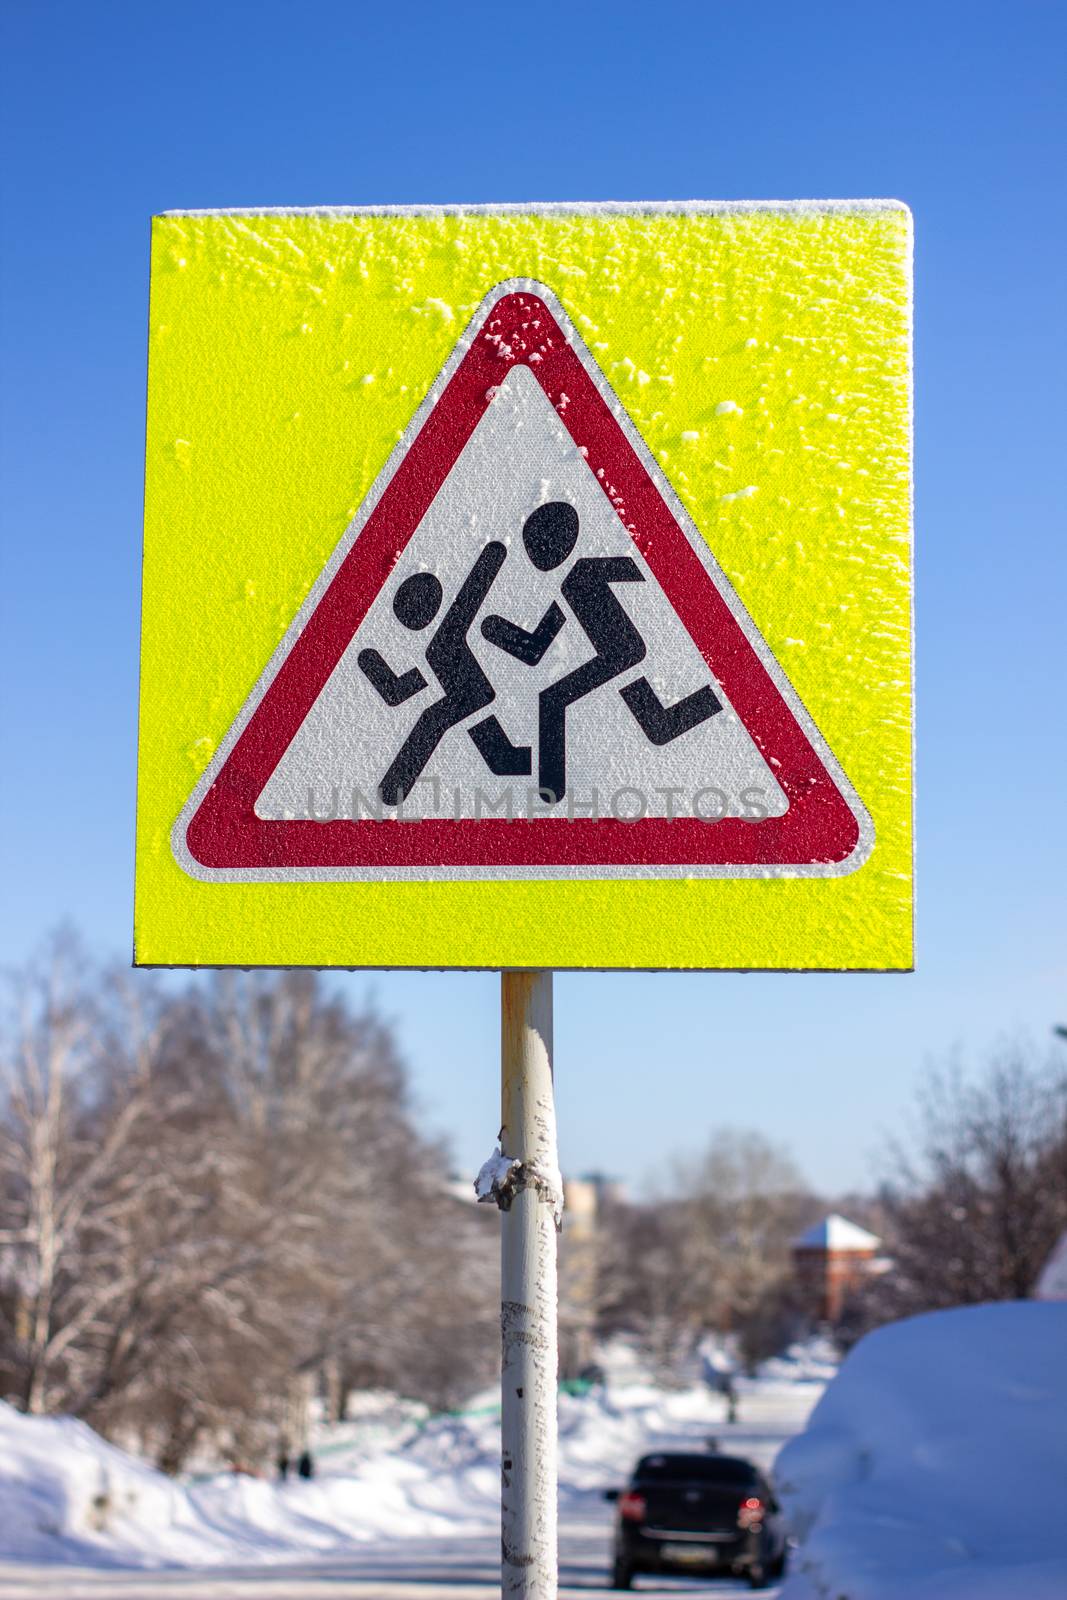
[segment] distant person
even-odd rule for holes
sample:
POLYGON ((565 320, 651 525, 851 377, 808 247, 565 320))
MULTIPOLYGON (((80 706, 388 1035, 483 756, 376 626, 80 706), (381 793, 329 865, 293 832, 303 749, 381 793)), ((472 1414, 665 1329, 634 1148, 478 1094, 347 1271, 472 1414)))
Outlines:
POLYGON ((314 1473, 314 1465, 312 1457, 309 1451, 305 1449, 298 1458, 297 1467, 297 1473, 300 1478, 307 1480, 313 1479, 314 1473))
POLYGON ((277 1469, 279 1481, 284 1482, 288 1480, 291 1464, 288 1441, 282 1440, 279 1445, 277 1460, 277 1469))

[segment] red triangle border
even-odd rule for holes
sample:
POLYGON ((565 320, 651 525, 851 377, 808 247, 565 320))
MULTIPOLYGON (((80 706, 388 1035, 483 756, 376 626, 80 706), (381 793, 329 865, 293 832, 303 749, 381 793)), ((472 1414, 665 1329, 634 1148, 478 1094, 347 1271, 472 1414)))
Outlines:
POLYGON ((632 441, 612 408, 610 388, 547 304, 549 291, 502 286, 482 307, 466 336, 468 344, 302 627, 280 653, 262 696, 241 727, 240 718, 174 829, 176 855, 187 871, 204 878, 487 877, 700 875, 833 874, 854 870, 870 852, 869 819, 842 775, 834 777, 785 696, 796 698, 783 676, 780 688, 632 441), (561 418, 738 715, 774 771, 789 804, 783 816, 755 822, 729 817, 714 823, 682 817, 633 820, 575 818, 426 820, 402 824, 363 819, 265 821, 255 816, 255 803, 489 404, 493 390, 516 364, 527 365, 561 418))

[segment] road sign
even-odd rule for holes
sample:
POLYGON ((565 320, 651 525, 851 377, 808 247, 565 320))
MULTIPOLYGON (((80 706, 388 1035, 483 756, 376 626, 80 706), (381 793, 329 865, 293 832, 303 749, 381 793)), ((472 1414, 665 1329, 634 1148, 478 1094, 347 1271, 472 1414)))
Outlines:
POLYGON ((137 949, 144 962, 382 965, 901 966, 910 965, 910 675, 908 551, 908 219, 900 206, 849 206, 167 216, 155 224, 148 462, 137 949))
POLYGON ((527 281, 496 287, 482 304, 207 770, 176 827, 174 853, 193 876, 297 881, 405 876, 436 878, 556 876, 765 875, 777 866, 822 875, 858 868, 873 843, 869 817, 549 289, 527 281))

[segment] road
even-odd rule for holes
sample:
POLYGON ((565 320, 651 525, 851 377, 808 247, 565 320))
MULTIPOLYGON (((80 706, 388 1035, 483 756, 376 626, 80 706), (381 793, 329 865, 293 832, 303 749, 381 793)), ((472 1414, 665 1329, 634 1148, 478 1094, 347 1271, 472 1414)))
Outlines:
MULTIPOLYGON (((394 1541, 367 1545, 358 1555, 341 1561, 319 1560, 302 1568, 289 1565, 225 1570, 195 1569, 156 1574, 49 1567, 0 1566, 1 1600, 482 1600, 499 1591, 499 1539, 488 1534, 478 1538, 413 1542, 402 1548, 394 1541)), ((560 1532, 560 1600, 575 1600, 606 1588, 607 1526, 592 1522, 565 1525, 560 1532)), ((736 1600, 751 1593, 747 1583, 727 1579, 710 1584, 682 1581, 662 1584, 648 1578, 637 1580, 636 1591, 649 1597, 699 1593, 711 1600, 736 1600)), ((769 1598, 778 1592, 770 1588, 764 1592, 769 1598)))

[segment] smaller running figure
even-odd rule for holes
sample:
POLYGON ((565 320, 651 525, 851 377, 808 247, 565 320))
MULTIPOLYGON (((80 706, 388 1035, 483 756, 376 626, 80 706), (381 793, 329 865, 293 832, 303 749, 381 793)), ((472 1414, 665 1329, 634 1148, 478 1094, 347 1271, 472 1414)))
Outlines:
MULTIPOLYGON (((468 632, 505 559, 507 546, 496 540, 483 549, 425 649, 425 661, 445 693, 421 713, 378 786, 381 799, 388 806, 398 806, 407 799, 447 731, 494 701, 495 691, 468 644, 468 632)), ((440 581, 431 573, 417 573, 400 583, 393 600, 393 612, 404 627, 416 632, 426 628, 438 614, 444 597, 440 581)), ((397 707, 427 687, 427 680, 418 666, 397 675, 376 649, 366 648, 356 657, 360 669, 387 706, 397 707)), ((530 772, 530 753, 512 745, 494 715, 469 728, 471 738, 494 774, 530 772)))
MULTIPOLYGON (((611 588, 615 584, 645 581, 636 561, 630 556, 579 557, 561 583, 561 595, 594 648, 594 656, 540 691, 538 713, 538 788, 556 804, 566 793, 566 720, 568 707, 640 663, 646 655, 645 641, 611 588)), ((621 689, 622 699, 651 743, 662 747, 723 709, 711 687, 701 688, 670 707, 661 702, 644 676, 621 689)), ((566 502, 556 501, 540 506, 525 520, 523 543, 532 564, 544 573, 560 567, 572 554, 579 535, 579 519, 575 508, 566 502)), ((565 613, 554 601, 531 632, 497 615, 485 617, 480 631, 489 642, 528 665, 538 665, 566 622, 565 613)))

